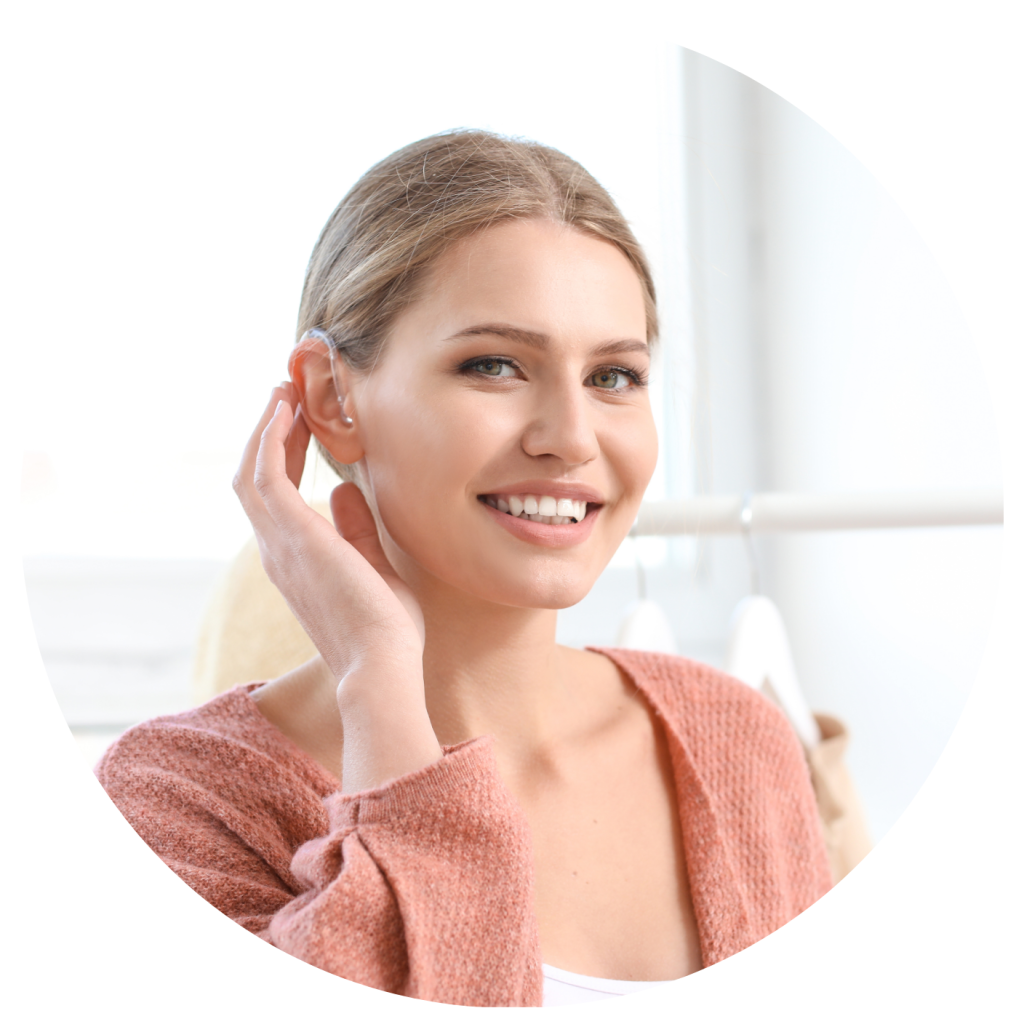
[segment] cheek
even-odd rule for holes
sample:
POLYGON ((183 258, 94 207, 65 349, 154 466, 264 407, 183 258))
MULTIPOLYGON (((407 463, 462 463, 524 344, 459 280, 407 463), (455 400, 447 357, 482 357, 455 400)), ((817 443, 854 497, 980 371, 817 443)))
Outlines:
POLYGON ((376 395, 364 419, 366 468, 381 516, 394 541, 412 558, 425 564, 431 552, 448 546, 448 533, 459 530, 458 522, 474 499, 473 484, 507 440, 503 431, 509 425, 497 422, 492 409, 481 409, 470 394, 447 388, 418 388, 407 384, 376 395))
POLYGON ((384 487, 389 490, 399 487, 409 492, 409 499, 422 502, 441 495, 444 490, 444 477, 454 474, 468 453, 465 441, 467 424, 461 423, 457 411, 419 392, 412 385, 392 385, 373 394, 363 417, 365 456, 377 491, 384 487), (435 484, 427 489, 422 485, 429 480, 435 484))
POLYGON ((623 486, 624 493, 639 500, 651 479, 657 462, 659 445, 656 427, 650 413, 619 425, 619 429, 612 431, 604 447, 610 461, 615 467, 623 486))
POLYGON ((410 583, 408 559, 437 575, 435 562, 442 551, 449 563, 459 560, 455 512, 464 499, 467 465, 465 436, 449 430, 451 420, 426 416, 420 412, 400 418, 383 417, 366 454, 366 466, 376 505, 382 521, 397 550, 392 549, 385 538, 385 552, 399 573, 410 583))

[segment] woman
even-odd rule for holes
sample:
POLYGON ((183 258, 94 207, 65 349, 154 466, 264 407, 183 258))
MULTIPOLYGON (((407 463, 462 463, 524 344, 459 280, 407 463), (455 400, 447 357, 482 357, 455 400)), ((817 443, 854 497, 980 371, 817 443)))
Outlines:
POLYGON ((280 948, 348 979, 411 996, 468 1005, 537 1005, 555 1000, 559 980, 605 992, 681 977, 747 946, 800 912, 829 888, 829 869, 802 750, 784 718, 758 694, 705 666, 668 656, 562 648, 555 643, 556 610, 581 601, 628 532, 656 462, 657 440, 646 387, 656 323, 653 286, 643 254, 612 200, 582 168, 557 151, 480 132, 454 132, 416 142, 374 166, 341 202, 317 243, 307 273, 289 382, 277 388, 244 454, 234 485, 256 532, 264 565, 321 655, 275 681, 240 687, 193 711, 137 726, 117 742, 97 767, 98 777, 141 835, 188 883, 227 914, 280 948), (345 481, 330 498, 335 528, 305 505, 296 489, 311 434, 345 481))

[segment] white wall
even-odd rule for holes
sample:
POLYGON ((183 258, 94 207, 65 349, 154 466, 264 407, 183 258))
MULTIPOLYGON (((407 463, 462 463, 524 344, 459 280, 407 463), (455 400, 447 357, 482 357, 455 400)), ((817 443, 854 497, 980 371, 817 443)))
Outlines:
MULTIPOLYGON (((979 361, 947 287, 922 243, 899 210, 857 162, 823 130, 780 98, 712 60, 687 56, 690 119, 692 220, 705 228, 693 233, 696 336, 708 369, 710 491, 754 489, 828 491, 1000 485, 1000 471, 993 419, 979 361)), ((853 735, 848 760, 865 801, 876 839, 888 829, 926 777, 948 737, 969 690, 993 608, 1001 533, 998 527, 789 536, 757 541, 765 591, 778 601, 791 631, 798 671, 812 705, 844 717, 853 735)), ((709 576, 719 587, 742 586, 735 540, 709 576)))

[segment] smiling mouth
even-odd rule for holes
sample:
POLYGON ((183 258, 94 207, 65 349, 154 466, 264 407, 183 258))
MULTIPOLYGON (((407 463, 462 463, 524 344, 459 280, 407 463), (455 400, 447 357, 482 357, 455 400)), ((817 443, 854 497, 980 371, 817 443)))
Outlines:
POLYGON ((551 525, 566 525, 580 522, 586 517, 588 506, 586 501, 554 497, 548 495, 526 494, 520 495, 493 494, 479 496, 479 500, 500 512, 514 517, 551 525))

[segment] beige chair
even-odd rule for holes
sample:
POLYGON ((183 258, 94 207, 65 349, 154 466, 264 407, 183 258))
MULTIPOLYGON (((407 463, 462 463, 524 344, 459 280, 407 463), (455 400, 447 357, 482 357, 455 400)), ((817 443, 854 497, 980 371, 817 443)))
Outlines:
MULTIPOLYGON (((256 541, 252 536, 218 582, 201 624, 193 661, 192 688, 194 704, 201 704, 240 683, 272 679, 294 668, 315 656, 317 652, 312 642, 294 617, 280 593, 263 570, 256 541)), ((324 502, 312 502, 310 507, 330 521, 329 506, 324 502)))
POLYGON ((193 668, 193 696, 196 704, 200 704, 240 683, 274 678, 312 658, 317 652, 312 642, 294 617, 280 593, 269 580, 261 564, 256 539, 248 541, 220 580, 200 627, 193 668))

